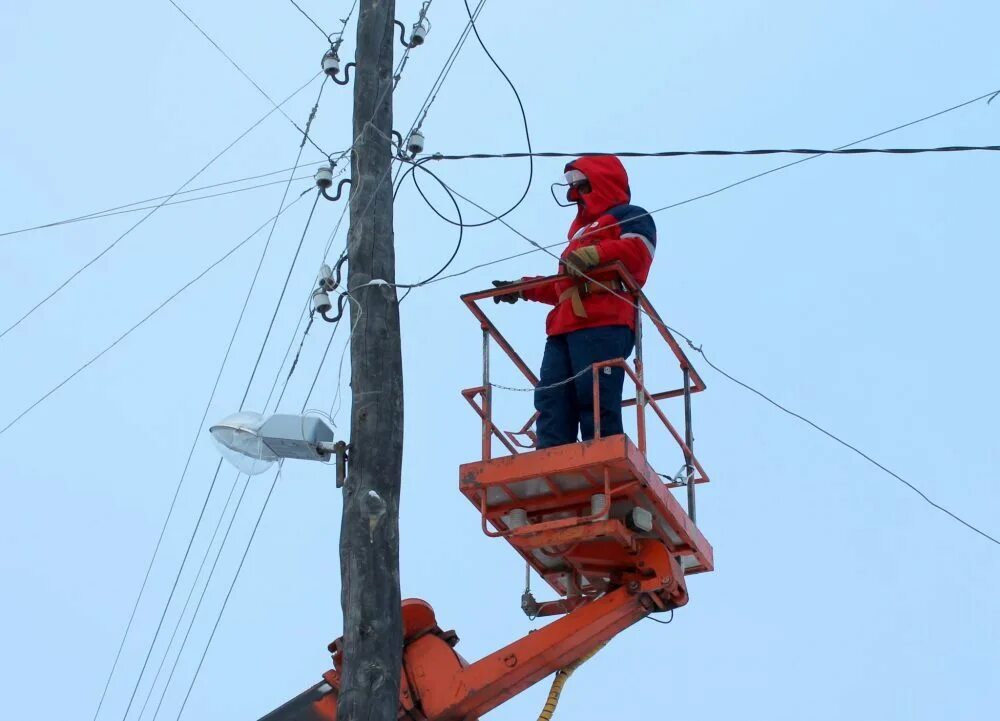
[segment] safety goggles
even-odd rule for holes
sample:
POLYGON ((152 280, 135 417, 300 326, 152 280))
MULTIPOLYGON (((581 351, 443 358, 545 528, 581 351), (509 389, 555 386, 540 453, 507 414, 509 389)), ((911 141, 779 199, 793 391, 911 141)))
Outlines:
POLYGON ((576 169, 572 169, 564 173, 564 177, 567 183, 571 188, 580 186, 588 182, 588 180, 584 173, 576 169))

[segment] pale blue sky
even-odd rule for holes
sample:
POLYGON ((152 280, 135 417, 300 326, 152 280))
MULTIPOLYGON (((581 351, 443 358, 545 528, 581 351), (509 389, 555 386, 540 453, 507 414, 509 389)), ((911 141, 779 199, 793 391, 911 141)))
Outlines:
MULTIPOLYGON (((569 682, 558 718, 795 719, 978 719, 995 714, 1000 667, 998 549, 930 508, 897 482, 702 366, 709 389, 694 402, 698 450, 715 483, 701 488, 699 524, 716 549, 717 571, 690 582, 691 601, 666 628, 645 622, 623 633, 569 682)), ((647 292, 667 320, 696 339, 719 365, 866 449, 942 503, 995 533, 1000 529, 996 436, 997 164, 996 155, 825 157, 656 216, 661 241, 647 292)), ((494 2, 481 15, 481 34, 521 91, 537 151, 837 146, 997 89, 997 3, 867 0, 832 2, 494 2)), ((76 720, 91 718, 261 249, 258 237, 0 437, 0 679, 1 719, 36 718, 42 705, 76 720)), ((56 2, 3 7, 0 232, 170 192, 269 109, 268 103, 166 2, 56 2)), ((443 626, 458 629, 463 656, 476 659, 531 629, 518 607, 523 569, 508 546, 480 534, 478 514, 457 492, 458 464, 477 459, 479 429, 458 391, 479 382, 479 332, 457 297, 497 279, 555 270, 552 259, 537 254, 415 291, 403 306, 407 425, 402 522, 402 592, 431 601, 443 626)), ((273 496, 183 718, 251 720, 318 680, 341 625, 337 555, 340 503, 329 470, 290 462, 273 496)), ((278 186, 161 210, 0 343, 0 427, 274 213, 282 191, 278 186)), ((284 0, 255 3, 189 1, 183 7, 275 98, 284 98, 317 71, 324 39, 284 0)), ((514 98, 473 40, 466 46, 424 126, 429 152, 522 150, 524 146, 514 98)), ((5 327, 136 220, 123 216, 1 238, 0 326, 5 327)), ((160 559, 101 719, 120 719, 218 457, 203 433, 160 559)), ((305 201, 283 216, 209 419, 236 409, 308 212, 305 201)), ((627 160, 636 204, 657 208, 779 164, 782 158, 627 160)), ((271 479, 254 478, 159 718, 174 718, 271 479)), ((265 400, 341 206, 323 203, 317 212, 247 407, 265 400)), ((450 254, 455 236, 408 187, 401 192, 395 221, 400 281, 422 279, 450 254)), ((396 97, 396 127, 407 128, 465 22, 461 3, 437 0, 429 42, 412 55, 396 97)), ((276 113, 206 172, 199 185, 291 167, 300 138, 276 113)), ((997 143, 1000 107, 981 103, 879 140, 880 147, 997 143)), ((520 195, 527 163, 513 160, 437 166, 443 177, 479 202, 501 211, 520 195)), ((542 160, 528 200, 507 219, 542 243, 563 239, 570 211, 554 206, 547 189, 565 161, 542 160)), ((313 129, 318 143, 331 151, 349 144, 351 89, 329 86, 313 129)), ((507 229, 496 225, 468 232, 456 269, 529 248, 507 229)), ((543 341, 543 308, 519 305, 496 311, 513 341, 537 365, 543 341)), ((287 398, 296 409, 314 374, 330 328, 319 324, 310 335, 287 398)), ((531 718, 543 705, 544 683, 489 716, 500 721, 531 718)), ((312 405, 330 407, 344 333, 335 342, 312 405)), ((303 5, 330 31, 350 3, 304 0, 303 5)), ((528 395, 499 396, 499 413, 513 426, 530 412, 528 395)), ((301 125, 316 95, 313 85, 287 106, 301 125)), ((651 350, 650 376, 670 382, 673 367, 651 350)), ((663 436, 652 456, 667 467, 675 456, 663 436)), ((397 15, 409 25, 421 3, 400 0, 397 15)), ((497 381, 519 384, 516 374, 497 360, 497 381)), ((353 56, 353 26, 341 54, 353 56)), ((208 506, 213 523, 225 495, 208 506)))

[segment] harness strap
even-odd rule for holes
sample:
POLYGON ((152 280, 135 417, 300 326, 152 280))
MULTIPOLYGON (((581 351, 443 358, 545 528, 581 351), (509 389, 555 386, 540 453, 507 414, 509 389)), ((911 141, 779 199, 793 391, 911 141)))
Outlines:
POLYGON ((625 292, 624 284, 617 279, 608 283, 599 284, 586 281, 572 285, 561 293, 558 300, 560 304, 569 301, 576 316, 580 318, 587 318, 588 314, 583 302, 584 297, 596 294, 625 292))

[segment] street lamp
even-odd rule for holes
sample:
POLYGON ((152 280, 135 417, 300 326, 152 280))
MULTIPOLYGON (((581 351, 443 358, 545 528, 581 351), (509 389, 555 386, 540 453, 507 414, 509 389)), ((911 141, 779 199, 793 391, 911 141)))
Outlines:
POLYGON ((209 429, 222 455, 242 472, 252 475, 263 473, 280 459, 288 458, 319 461, 327 461, 337 450, 332 429, 319 418, 313 416, 282 414, 276 414, 266 418, 259 413, 242 411, 227 417, 209 429))

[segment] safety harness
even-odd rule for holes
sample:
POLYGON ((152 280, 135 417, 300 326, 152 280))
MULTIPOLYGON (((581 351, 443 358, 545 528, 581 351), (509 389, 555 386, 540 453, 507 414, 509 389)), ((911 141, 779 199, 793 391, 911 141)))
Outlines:
POLYGON ((621 280, 615 279, 607 282, 601 282, 586 280, 579 281, 563 291, 560 295, 558 300, 559 304, 569 301, 575 315, 580 318, 587 318, 588 315, 582 299, 591 295, 606 293, 613 293, 618 294, 628 292, 621 280))

